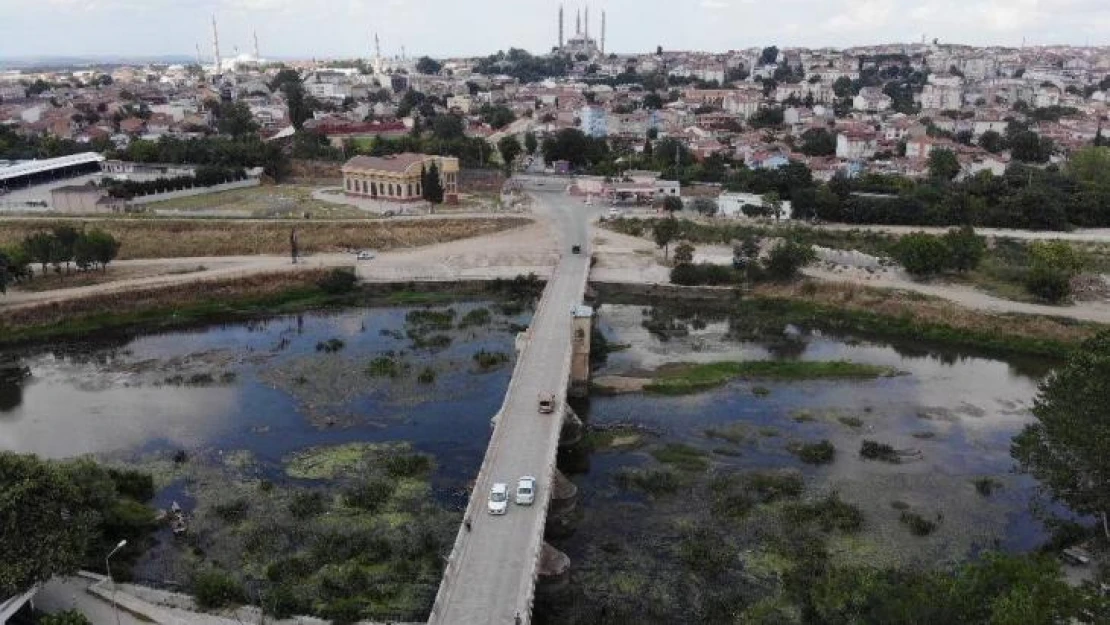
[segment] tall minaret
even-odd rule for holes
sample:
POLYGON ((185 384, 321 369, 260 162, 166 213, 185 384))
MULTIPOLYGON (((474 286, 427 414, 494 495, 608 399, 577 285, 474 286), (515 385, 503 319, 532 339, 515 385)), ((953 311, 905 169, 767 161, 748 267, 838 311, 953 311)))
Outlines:
POLYGON ((603 9, 602 13, 601 26, 600 49, 601 54, 604 55, 605 53, 606 29, 606 13, 603 9))
POLYGON ((588 42, 589 38, 589 9, 588 4, 585 9, 584 26, 584 37, 588 42))
POLYGON ((215 15, 212 16, 213 38, 215 71, 215 73, 220 73, 222 70, 221 56, 220 55, 218 33, 218 29, 215 15))
POLYGON ((256 61, 262 60, 261 59, 257 31, 253 31, 254 56, 256 61))
POLYGON ((200 47, 198 42, 196 45, 196 61, 198 66, 203 70, 203 66, 202 64, 200 47))
POLYGON ((581 36, 581 9, 578 9, 576 16, 576 36, 581 36))
POLYGON ((564 9, 562 3, 559 8, 558 17, 558 49, 562 51, 564 44, 564 9))

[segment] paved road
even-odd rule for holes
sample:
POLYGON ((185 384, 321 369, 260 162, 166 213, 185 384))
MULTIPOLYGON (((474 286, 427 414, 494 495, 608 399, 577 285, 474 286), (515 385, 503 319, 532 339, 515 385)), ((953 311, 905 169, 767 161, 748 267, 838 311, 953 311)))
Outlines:
POLYGON ((524 624, 529 622, 537 555, 542 544, 546 510, 562 420, 560 411, 544 416, 537 412, 537 395, 542 391, 554 391, 561 400, 565 397, 571 352, 571 307, 581 302, 588 268, 588 249, 577 255, 569 254, 571 244, 586 244, 586 212, 583 206, 557 193, 536 193, 537 211, 547 216, 556 227, 565 253, 558 264, 532 322, 530 341, 521 353, 467 513, 472 525, 471 531, 461 531, 429 623, 457 625, 512 624, 518 612, 524 624), (486 502, 492 482, 506 482, 514 489, 516 479, 526 474, 538 477, 537 504, 528 508, 511 504, 507 515, 495 517, 486 513, 486 502))

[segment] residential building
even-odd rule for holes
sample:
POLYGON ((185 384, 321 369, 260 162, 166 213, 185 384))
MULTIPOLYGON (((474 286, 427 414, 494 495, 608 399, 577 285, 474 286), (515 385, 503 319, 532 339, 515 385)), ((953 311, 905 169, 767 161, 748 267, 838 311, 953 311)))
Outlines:
POLYGON ((837 143, 836 156, 841 159, 852 160, 864 160, 873 157, 877 151, 877 138, 876 133, 864 130, 849 130, 837 134, 837 143))
POLYGON ((586 106, 579 110, 580 128, 583 133, 591 137, 598 138, 603 138, 608 136, 607 110, 598 106, 586 106))

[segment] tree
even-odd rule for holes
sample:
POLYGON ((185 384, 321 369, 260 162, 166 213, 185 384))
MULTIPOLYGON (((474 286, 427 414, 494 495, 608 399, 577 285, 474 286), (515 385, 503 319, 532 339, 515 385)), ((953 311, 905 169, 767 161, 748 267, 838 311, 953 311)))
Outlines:
POLYGON ((771 250, 764 264, 764 269, 769 277, 774 280, 785 281, 792 280, 798 276, 802 268, 816 260, 816 253, 811 246, 788 240, 783 240, 776 244, 771 250))
POLYGON ((949 248, 940 237, 920 232, 906 235, 900 238, 892 249, 892 255, 910 274, 920 277, 929 276, 941 273, 949 266, 949 248))
POLYGON ((799 150, 808 156, 831 156, 836 154, 836 138, 834 134, 823 128, 807 129, 801 136, 803 142, 799 150))
POLYGON ((661 45, 657 45, 656 51, 656 55, 660 57, 663 53, 663 48, 661 45))
POLYGON ((655 110, 663 108, 663 99, 657 92, 652 92, 645 95, 642 100, 642 108, 655 110))
POLYGON ((1077 513, 1094 515, 1100 520, 1105 536, 1110 540, 1110 489, 1105 488, 1110 476, 1110 455, 1105 452, 1110 436, 1110 419, 1107 412, 1110 405, 1110 333, 1105 331, 1086 342, 1070 356, 1065 366, 1055 372, 1042 383, 1032 411, 1037 421, 1029 425, 1013 440, 1012 453, 1022 471, 1030 473, 1046 486, 1054 498, 1065 503, 1077 513))
POLYGON ((835 96, 839 98, 848 98, 855 95, 851 78, 844 76, 840 76, 832 85, 835 96))
MULTIPOLYGON (((246 103, 240 101, 220 105, 216 111, 218 132, 236 138, 241 138, 256 133, 259 127, 246 103)), ((289 108, 292 112, 292 103, 289 108)))
POLYGON ((987 246, 984 238, 977 235, 972 227, 968 225, 958 229, 952 229, 944 235, 943 240, 949 251, 948 267, 958 272, 967 272, 977 268, 985 255, 987 246))
POLYGON ((500 129, 512 123, 516 118, 515 114, 507 107, 502 105, 492 106, 486 104, 481 107, 479 114, 482 121, 488 124, 495 129, 500 129))
POLYGON ((1089 188, 1105 192, 1110 191, 1110 147, 1087 147, 1074 151, 1070 156, 1066 171, 1081 184, 1089 188))
POLYGON ((693 262, 693 255, 695 251, 694 246, 687 242, 683 242, 676 246, 674 260, 676 264, 689 264, 693 262))
POLYGON ((511 171, 512 165, 515 160, 522 150, 522 147, 516 137, 512 135, 507 135, 498 140, 498 149, 505 164, 506 171, 511 171))
POLYGON ((993 153, 997 153, 1004 149, 1004 142, 1001 134, 993 130, 988 130, 981 135, 978 142, 980 147, 989 152, 993 153))
POLYGON ((433 161, 431 165, 427 170, 426 175, 422 182, 424 199, 433 204, 441 204, 444 199, 444 190, 440 176, 438 165, 433 161))
POLYGON ((121 243, 110 234, 98 229, 93 229, 80 237, 77 244, 87 249, 89 257, 94 265, 99 265, 103 271, 117 256, 121 243))
POLYGON ((678 196, 666 196, 663 201, 663 209, 672 214, 683 209, 683 202, 678 196))
POLYGON ((81 494, 72 480, 58 465, 41 461, 33 456, 0 451, 0 499, 4 504, 0 509, 0 552, 5 554, 4 562, 0 564, 0 595, 11 596, 25 591, 36 583, 46 581, 55 575, 75 573, 80 567, 93 537, 93 529, 98 520, 98 513, 83 504, 81 494))
POLYGON ((1033 294, 1051 303, 1058 303, 1068 299, 1071 291, 1071 280, 1083 270, 1086 262, 1082 254, 1066 242, 1060 241, 1039 241, 1031 244, 1029 248, 1030 258, 1030 269, 1026 278, 1026 288, 1033 294))
POLYGON ((1020 161, 1030 163, 1043 163, 1047 162, 1055 149, 1053 141, 1047 137, 1043 138, 1031 131, 1026 130, 1016 132, 1008 140, 1012 157, 1020 161))
POLYGON ((718 210, 718 206, 717 201, 712 198, 706 197, 697 197, 691 203, 691 209, 704 216, 713 216, 717 214, 718 210))
POLYGON ((929 176, 937 180, 951 181, 959 174, 961 167, 956 155, 950 150, 946 149, 934 149, 930 151, 928 159, 928 166, 929 176))
POLYGON ((442 64, 439 62, 427 56, 423 56, 417 61, 416 68, 417 72, 428 75, 434 75, 439 73, 442 69, 442 64))
POLYGON ((763 195, 761 199, 764 208, 768 209, 770 215, 774 217, 776 221, 781 219, 783 202, 778 192, 773 191, 763 195))
POLYGON ((538 148, 538 142, 534 133, 530 131, 525 133, 524 138, 524 149, 528 155, 534 155, 538 148))
POLYGON ((760 63, 763 65, 768 65, 775 64, 779 55, 779 49, 775 46, 770 46, 763 49, 760 56, 760 63))
POLYGON ((678 234, 679 228, 679 224, 673 216, 666 219, 655 220, 652 230, 653 239, 657 246, 664 249, 666 258, 669 252, 669 245, 678 234))
POLYGON ((53 257, 54 241, 52 235, 46 232, 37 232, 25 238, 22 243, 22 247, 27 256, 34 262, 40 263, 42 267, 42 272, 45 273, 48 265, 53 257))
POLYGON ((4 250, 0 250, 0 294, 6 293, 8 285, 15 280, 10 270, 11 262, 7 254, 4 250))

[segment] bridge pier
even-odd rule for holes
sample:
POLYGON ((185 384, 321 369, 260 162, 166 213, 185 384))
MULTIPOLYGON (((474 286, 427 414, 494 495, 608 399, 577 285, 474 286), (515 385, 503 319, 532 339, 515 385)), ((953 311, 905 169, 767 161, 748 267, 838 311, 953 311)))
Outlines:
POLYGON ((583 439, 585 431, 585 427, 583 422, 569 405, 565 405, 563 422, 560 434, 559 447, 564 448, 571 447, 579 443, 583 439))
POLYGON ((588 305, 578 305, 572 310, 573 324, 572 359, 569 389, 568 394, 573 397, 587 397, 589 390, 590 362, 590 348, 594 319, 594 310, 588 305))
POLYGON ((552 546, 545 541, 542 546, 540 559, 537 592, 548 593, 558 592, 568 585, 570 578, 570 560, 568 556, 552 546))

